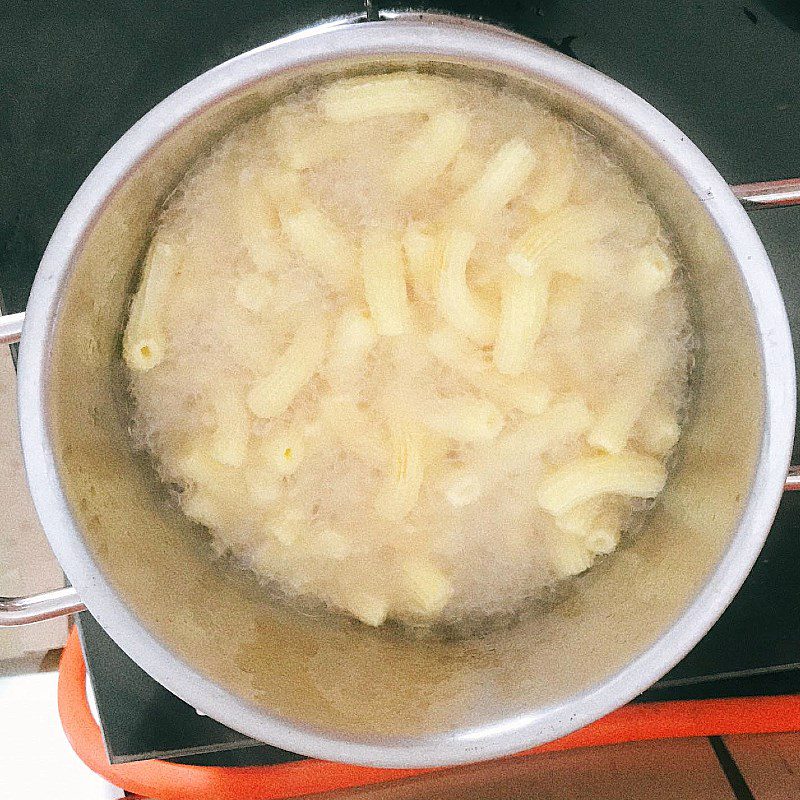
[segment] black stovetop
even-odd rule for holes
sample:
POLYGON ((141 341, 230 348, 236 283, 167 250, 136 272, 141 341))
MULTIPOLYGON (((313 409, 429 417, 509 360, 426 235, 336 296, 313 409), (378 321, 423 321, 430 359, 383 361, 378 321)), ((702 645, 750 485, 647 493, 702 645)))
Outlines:
MULTIPOLYGON (((360 0, 305 0, 266 2, 199 0, 162 4, 146 0, 29 0, 0 7, 0 290, 6 311, 23 311, 39 259, 64 208, 94 164, 124 131, 162 98, 199 73, 236 54, 323 18, 363 10, 360 0)), ((800 168, 800 5, 793 0, 482 0, 437 2, 440 9, 494 19, 606 72, 653 103, 689 135, 732 183, 799 176, 800 168)), ((763 553, 738 597, 702 642, 642 700, 800 692, 800 493, 785 496, 763 553)), ((190 758, 196 763, 271 763, 296 757, 268 747, 252 747, 253 742, 196 713, 141 672, 85 613, 79 622, 108 748, 113 761, 223 749, 228 752, 190 758)), ((796 349, 800 330, 800 208, 758 212, 753 218, 770 255, 787 303, 796 349)), ((800 457, 800 439, 795 441, 795 461, 800 457)))

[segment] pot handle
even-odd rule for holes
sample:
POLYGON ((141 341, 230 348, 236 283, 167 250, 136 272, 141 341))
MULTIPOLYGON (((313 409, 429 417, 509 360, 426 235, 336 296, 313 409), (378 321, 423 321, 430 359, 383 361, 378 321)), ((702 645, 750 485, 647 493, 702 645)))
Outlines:
POLYGON ((5 627, 29 624, 68 615, 86 610, 86 606, 81 602, 76 590, 70 586, 24 597, 0 597, 0 628, 5 627))
POLYGON ((734 194, 742 203, 747 210, 785 206, 800 205, 800 178, 793 178, 781 180, 734 185, 730 187, 734 194))
MULTIPOLYGON (((0 597, 0 627, 27 624, 82 611, 86 609, 72 586, 26 597, 0 597)), ((783 206, 800 205, 800 178, 766 182, 736 185, 731 187, 734 194, 748 210, 783 206)), ((0 316, 0 345, 12 344, 20 340, 25 316, 23 312, 0 316)), ((800 466, 791 466, 784 486, 784 490, 800 490, 800 466)))
MULTIPOLYGON (((85 607, 80 600, 74 587, 69 586, 25 597, 0 597, 0 627, 28 624, 83 611, 85 607)), ((12 344, 20 340, 25 314, 21 313, 0 315, 0 345, 12 344)))

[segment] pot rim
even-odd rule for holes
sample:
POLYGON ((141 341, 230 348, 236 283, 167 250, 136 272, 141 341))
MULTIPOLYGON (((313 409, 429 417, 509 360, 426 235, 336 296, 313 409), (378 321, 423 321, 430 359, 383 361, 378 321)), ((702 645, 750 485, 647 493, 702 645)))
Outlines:
POLYGON ((18 389, 21 438, 28 481, 37 512, 56 556, 87 607, 120 646, 145 671, 190 705, 236 730, 279 747, 318 758, 372 766, 402 768, 454 765, 507 755, 566 735, 633 699, 679 661, 709 629, 735 595, 758 556, 778 506, 792 448, 796 407, 793 351, 785 307, 766 252, 748 216, 712 164, 680 130, 642 98, 610 78, 542 44, 491 25, 433 13, 386 14, 378 21, 334 20, 251 50, 207 71, 167 97, 124 134, 93 169, 66 209, 45 251, 31 291, 20 348, 18 389), (61 486, 49 432, 47 386, 52 340, 61 298, 76 252, 116 186, 159 141, 199 111, 260 78, 305 64, 378 55, 401 56, 419 54, 464 62, 485 61, 542 79, 583 97, 632 129, 677 171, 703 203, 738 264, 753 309, 764 368, 764 415, 762 439, 752 487, 736 530, 714 573, 672 625, 646 650, 609 678, 553 706, 470 728, 421 737, 352 740, 286 721, 227 691, 188 666, 148 630, 106 580, 83 539, 61 486))

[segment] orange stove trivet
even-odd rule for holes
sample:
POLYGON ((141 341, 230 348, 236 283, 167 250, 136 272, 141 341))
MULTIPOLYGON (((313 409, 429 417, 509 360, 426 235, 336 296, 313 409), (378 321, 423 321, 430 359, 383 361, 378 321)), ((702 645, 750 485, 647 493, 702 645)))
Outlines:
MULTIPOLYGON (((100 730, 89 708, 86 692, 86 669, 76 629, 72 628, 60 662, 58 689, 59 713, 66 736, 77 754, 89 767, 112 783, 134 793, 163 800, 275 800, 408 778, 433 771, 429 769, 383 769, 360 767, 313 759, 261 767, 217 767, 184 765, 158 759, 112 766, 106 756, 100 730)), ((800 731, 800 694, 783 696, 643 703, 628 705, 561 739, 510 757, 514 758, 535 753, 654 739, 800 731)))

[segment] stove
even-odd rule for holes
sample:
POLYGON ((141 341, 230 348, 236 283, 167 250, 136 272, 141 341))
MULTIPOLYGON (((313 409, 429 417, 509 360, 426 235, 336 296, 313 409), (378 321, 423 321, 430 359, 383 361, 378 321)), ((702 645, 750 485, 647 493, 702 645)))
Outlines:
MULTIPOLYGON (((234 55, 324 18, 365 11, 360 0, 278 0, 268 3, 203 0, 173 4, 169 12, 149 0, 108 0, 103 3, 69 0, 32 0, 9 5, 0 12, 0 91, 4 100, 0 106, 0 301, 7 312, 23 310, 41 254, 63 210, 89 171, 121 134, 158 101, 201 72, 234 55)), ((468 0, 437 3, 438 9, 494 20, 595 67, 645 97, 688 134, 732 184, 800 176, 800 7, 792 0, 592 0, 468 0)), ((701 643, 639 701, 800 692, 800 492, 785 495, 765 548, 738 597, 701 643)), ((260 744, 202 716, 154 682, 120 651, 86 612, 77 618, 105 740, 112 763, 159 756, 194 763, 236 765, 280 763, 302 757, 260 744)), ((800 353, 800 207, 755 212, 752 218, 772 259, 788 308, 796 348, 800 353)), ((372 14, 390 5, 373 2, 372 14)), ((795 444, 795 461, 800 461, 800 441, 795 444)))

